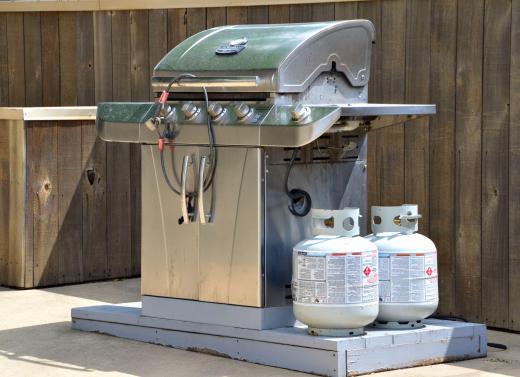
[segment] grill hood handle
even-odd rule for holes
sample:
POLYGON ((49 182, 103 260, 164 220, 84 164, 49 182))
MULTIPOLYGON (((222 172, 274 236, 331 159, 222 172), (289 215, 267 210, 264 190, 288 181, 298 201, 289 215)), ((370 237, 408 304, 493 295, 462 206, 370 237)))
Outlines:
MULTIPOLYGON (((171 88, 212 88, 216 87, 221 88, 233 88, 256 87, 260 85, 260 78, 257 76, 231 76, 227 77, 225 76, 219 77, 215 76, 209 77, 195 76, 197 77, 183 77, 182 79, 171 84, 171 88)), ((172 80, 172 77, 154 77, 153 80, 155 90, 159 89, 164 90, 168 88, 172 80)))

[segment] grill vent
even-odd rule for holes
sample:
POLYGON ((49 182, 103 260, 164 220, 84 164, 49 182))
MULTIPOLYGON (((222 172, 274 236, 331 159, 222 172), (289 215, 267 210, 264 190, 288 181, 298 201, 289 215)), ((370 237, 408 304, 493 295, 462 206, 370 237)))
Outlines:
MULTIPOLYGON (((347 134, 347 135, 334 134, 332 135, 324 135, 309 145, 302 147, 295 160, 295 164, 311 164, 355 161, 359 153, 360 135, 347 134)), ((290 162, 294 148, 268 148, 268 164, 273 165, 287 164, 290 162)))

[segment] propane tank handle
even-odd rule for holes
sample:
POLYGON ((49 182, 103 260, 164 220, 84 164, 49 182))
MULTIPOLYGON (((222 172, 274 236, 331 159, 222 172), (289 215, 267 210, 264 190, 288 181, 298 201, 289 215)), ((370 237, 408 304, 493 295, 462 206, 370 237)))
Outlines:
POLYGON ((415 215, 402 215, 399 217, 401 221, 402 220, 417 220, 422 218, 422 216, 421 214, 417 214, 415 215))
POLYGON ((414 233, 418 219, 422 218, 422 214, 418 214, 414 215, 403 215, 399 216, 399 222, 401 227, 405 228, 405 233, 410 234, 414 233))
POLYGON ((341 210, 311 209, 312 227, 312 233, 314 236, 319 235, 344 236, 356 236, 360 234, 359 223, 360 214, 359 213, 359 208, 350 208, 348 207, 341 210))
POLYGON ((422 218, 422 215, 418 213, 417 205, 409 204, 404 204, 400 206, 372 206, 372 229, 375 234, 379 233, 390 232, 408 233, 409 234, 416 232, 418 229, 418 219, 422 218))

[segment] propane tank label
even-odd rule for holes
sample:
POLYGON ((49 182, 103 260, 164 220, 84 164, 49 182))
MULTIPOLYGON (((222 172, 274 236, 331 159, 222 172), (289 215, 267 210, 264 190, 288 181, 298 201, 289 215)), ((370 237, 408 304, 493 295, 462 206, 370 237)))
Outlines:
POLYGON ((377 265, 377 251, 353 253, 324 253, 295 250, 296 263, 294 263, 295 269, 293 273, 293 300, 302 303, 327 304, 347 304, 371 302, 377 301, 378 270, 377 265))
POLYGON ((380 270, 379 279, 379 301, 387 303, 415 303, 435 301, 438 299, 437 277, 437 253, 399 253, 395 254, 379 253, 379 266, 380 270))

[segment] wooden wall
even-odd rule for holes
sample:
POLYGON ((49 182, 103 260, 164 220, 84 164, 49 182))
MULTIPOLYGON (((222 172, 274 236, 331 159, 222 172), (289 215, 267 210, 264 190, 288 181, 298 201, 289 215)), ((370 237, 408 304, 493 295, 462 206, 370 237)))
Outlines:
MULTIPOLYGON (((136 276, 140 274, 140 246, 138 241, 141 229, 139 220, 140 204, 137 194, 139 187, 129 185, 129 176, 124 177, 119 171, 139 170, 139 165, 132 159, 117 159, 109 166, 106 146, 96 135, 95 122, 84 115, 82 120, 69 120, 65 119, 49 121, 0 120, 0 284, 20 288, 40 287, 105 279, 136 276)), ((95 106, 83 114, 95 113, 95 106)), ((59 115, 48 111, 58 119, 59 115)))
MULTIPOLYGON (((439 249, 440 313, 448 315, 458 315, 496 327, 520 330, 520 147, 520 0, 384 0, 350 3, 131 11, 56 13, 23 13, 0 14, 0 105, 85 105, 107 100, 145 100, 150 98, 149 77, 154 64, 171 48, 188 36, 208 27, 226 24, 296 22, 359 18, 372 19, 377 29, 377 43, 374 48, 370 94, 371 102, 418 103, 430 102, 438 105, 438 116, 372 132, 369 145, 369 204, 395 205, 405 202, 418 203, 424 217, 420 229, 435 241, 439 249)), ((123 185, 132 189, 132 200, 139 197, 139 170, 127 168, 114 173, 114 188, 123 185)), ((103 145, 107 161, 139 160, 139 156, 134 146, 103 145)), ((122 212, 117 218, 128 219, 128 214, 122 212)), ((106 205, 121 198, 109 198, 106 205)), ((125 224, 115 234, 123 234, 125 224)), ((131 245, 137 245, 138 239, 131 239, 131 245)))

